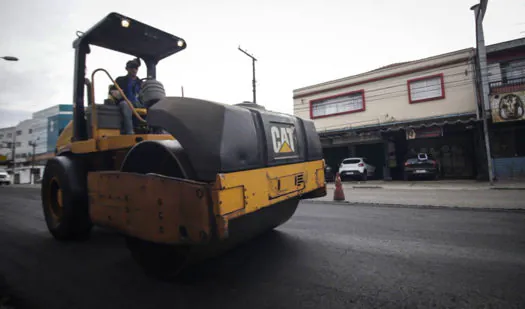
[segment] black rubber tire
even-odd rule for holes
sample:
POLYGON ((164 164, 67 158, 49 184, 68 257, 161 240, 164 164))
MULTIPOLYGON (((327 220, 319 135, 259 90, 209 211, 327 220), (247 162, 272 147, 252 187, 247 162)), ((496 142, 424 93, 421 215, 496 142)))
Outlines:
POLYGON ((363 174, 361 176, 361 180, 363 181, 367 181, 368 177, 367 170, 364 170, 363 174))
POLYGON ((48 160, 45 169, 42 180, 41 193, 41 198, 44 216, 48 230, 53 235, 55 239, 62 241, 79 240, 88 240, 93 225, 90 219, 87 189, 87 173, 83 165, 82 161, 72 158, 64 156, 58 156, 48 160), (60 189, 62 198, 61 208, 58 203, 59 196, 58 189, 60 189))

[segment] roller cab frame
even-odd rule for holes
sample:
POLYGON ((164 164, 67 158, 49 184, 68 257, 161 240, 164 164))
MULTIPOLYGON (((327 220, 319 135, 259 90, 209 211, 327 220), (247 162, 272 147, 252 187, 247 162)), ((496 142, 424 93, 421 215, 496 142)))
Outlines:
POLYGON ((147 84, 162 85, 156 81, 156 67, 159 61, 186 48, 186 42, 182 39, 117 13, 112 13, 75 40, 74 101, 73 120, 59 136, 55 157, 47 162, 42 183, 42 205, 49 231, 57 240, 86 240, 94 225, 114 229, 125 236, 127 245, 136 261, 149 272, 157 276, 172 275, 189 263, 215 255, 257 235, 285 223, 294 213, 300 200, 326 196, 325 167, 320 139, 311 120, 269 111, 256 104, 226 104, 193 98, 163 96, 143 110, 133 111, 144 121, 143 134, 121 135, 118 108, 93 102, 94 79, 90 80, 85 76, 85 64, 90 44, 138 57, 147 64, 147 84), (84 89, 87 89, 88 105, 84 104, 84 89))

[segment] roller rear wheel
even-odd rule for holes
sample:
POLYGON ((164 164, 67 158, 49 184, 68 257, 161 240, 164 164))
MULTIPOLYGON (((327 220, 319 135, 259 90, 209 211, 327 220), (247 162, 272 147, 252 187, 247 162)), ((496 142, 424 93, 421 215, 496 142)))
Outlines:
POLYGON ((47 227, 50 233, 58 240, 85 240, 89 237, 92 226, 89 215, 86 181, 87 175, 82 164, 82 161, 63 156, 59 156, 48 160, 46 165, 42 181, 41 196, 43 211, 47 227))

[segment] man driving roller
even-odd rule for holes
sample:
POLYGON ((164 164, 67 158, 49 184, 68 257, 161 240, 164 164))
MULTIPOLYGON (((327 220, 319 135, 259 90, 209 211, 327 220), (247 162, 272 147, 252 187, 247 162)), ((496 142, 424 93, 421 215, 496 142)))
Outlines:
MULTIPOLYGON (((127 75, 118 77, 115 81, 135 108, 141 108, 143 107, 139 100, 139 92, 141 88, 142 82, 137 76, 138 69, 141 65, 139 57, 129 61, 126 64, 127 75)), ((136 124, 137 120, 133 114, 126 101, 122 98, 121 99, 119 94, 115 87, 110 88, 110 92, 117 94, 113 96, 116 100, 117 104, 120 108, 123 119, 123 123, 122 134, 134 134, 134 124, 136 124)))

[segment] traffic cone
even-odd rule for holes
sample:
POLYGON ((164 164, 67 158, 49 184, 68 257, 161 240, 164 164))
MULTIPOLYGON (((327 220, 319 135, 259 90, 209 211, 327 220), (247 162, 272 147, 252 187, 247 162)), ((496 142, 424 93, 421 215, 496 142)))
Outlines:
POLYGON ((343 191, 341 179, 339 173, 336 173, 335 182, 334 198, 333 196, 334 201, 344 201, 345 199, 344 191, 343 191))

